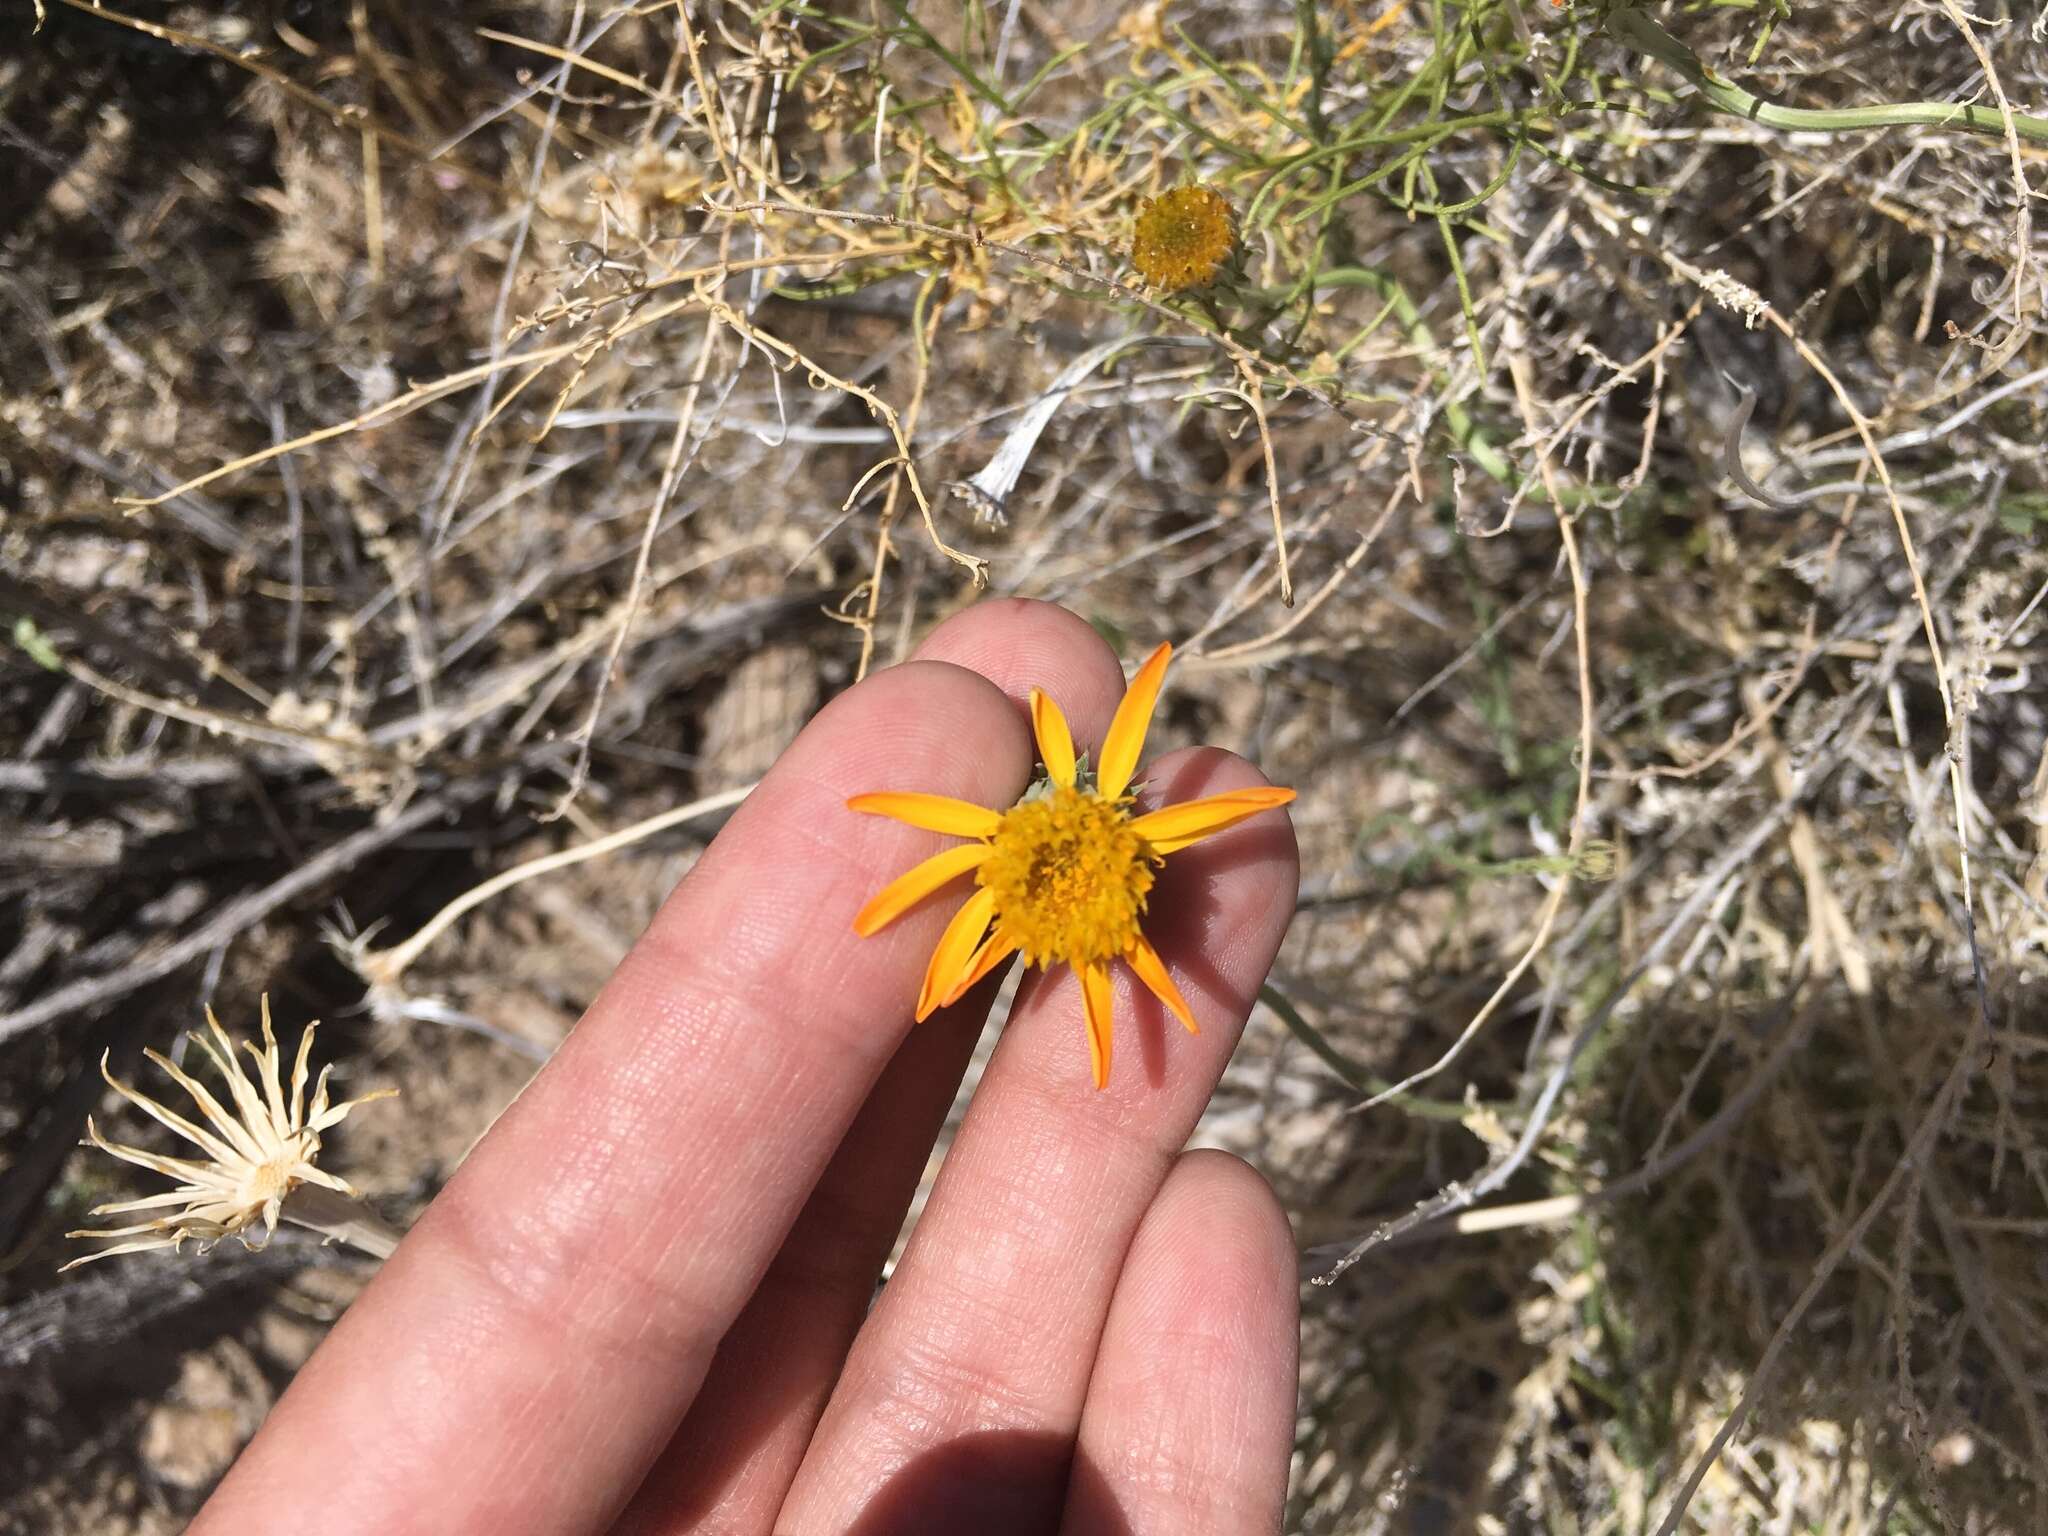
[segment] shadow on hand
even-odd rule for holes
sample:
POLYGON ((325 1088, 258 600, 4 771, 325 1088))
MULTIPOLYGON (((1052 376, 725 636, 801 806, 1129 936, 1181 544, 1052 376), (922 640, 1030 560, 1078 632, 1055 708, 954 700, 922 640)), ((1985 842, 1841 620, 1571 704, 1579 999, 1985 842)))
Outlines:
POLYGON ((970 1533, 979 1536, 1131 1536, 1131 1529, 1106 1479, 1084 1455, 1077 1455, 1070 1437, 1012 1429, 963 1436, 916 1459, 888 1482, 849 1529, 848 1536, 940 1536, 944 1533, 970 1533))

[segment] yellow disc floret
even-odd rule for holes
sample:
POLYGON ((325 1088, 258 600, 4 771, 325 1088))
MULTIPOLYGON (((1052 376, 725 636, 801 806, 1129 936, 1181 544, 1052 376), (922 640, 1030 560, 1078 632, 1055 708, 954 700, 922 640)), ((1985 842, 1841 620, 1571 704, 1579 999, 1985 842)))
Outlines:
POLYGON ((1142 205, 1137 216, 1132 260, 1141 276, 1154 288, 1170 293, 1204 287, 1218 278, 1235 251, 1237 241, 1230 206, 1219 193, 1205 186, 1183 186, 1168 191, 1142 205))
POLYGON ((995 898, 995 937, 1015 944, 1029 965, 1094 964, 1127 954, 1140 939, 1140 921, 1154 877, 1155 856, 1132 827, 1127 800, 1112 800, 1085 789, 1055 787, 1048 793, 1019 803, 1008 811, 989 840, 992 853, 977 869, 977 882, 995 898))

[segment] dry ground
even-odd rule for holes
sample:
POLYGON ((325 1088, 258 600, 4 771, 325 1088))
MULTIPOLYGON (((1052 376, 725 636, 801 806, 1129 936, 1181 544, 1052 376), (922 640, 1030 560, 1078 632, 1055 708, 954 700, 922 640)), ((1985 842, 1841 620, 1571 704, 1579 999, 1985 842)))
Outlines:
POLYGON ((754 778, 817 704, 986 588, 1071 604, 1133 659, 1162 638, 1183 647, 1163 737, 1233 746, 1302 791, 1303 903, 1273 986, 1200 1134, 1251 1157, 1281 1188, 1304 1250, 1305 1369, 1292 1521, 1312 1533, 2039 1532, 2048 1503, 2048 1037, 2039 1024, 2048 951, 2048 476, 2044 468, 2048 40, 2029 5, 1537 4, 1538 0, 760 5, 195 3, 108 12, 6 0, 0 81, 0 1420, 0 1530, 175 1531, 368 1271, 303 1242, 54 1273, 89 1206, 140 1190, 75 1139, 89 1109, 132 1141, 149 1130, 101 1101, 101 1051, 126 1071, 214 1006, 241 1028, 266 990, 286 1027, 318 1015, 349 1091, 404 1091, 349 1121, 332 1158, 395 1221, 414 1214, 555 1044, 716 824, 707 818, 501 893, 396 968, 379 954, 488 875, 754 778), (1237 210, 1242 275, 1195 298, 1143 290, 1127 256, 1138 203, 1200 180, 1237 210), (1361 1112, 1367 1095, 1452 1055, 1442 1071, 1361 1112))

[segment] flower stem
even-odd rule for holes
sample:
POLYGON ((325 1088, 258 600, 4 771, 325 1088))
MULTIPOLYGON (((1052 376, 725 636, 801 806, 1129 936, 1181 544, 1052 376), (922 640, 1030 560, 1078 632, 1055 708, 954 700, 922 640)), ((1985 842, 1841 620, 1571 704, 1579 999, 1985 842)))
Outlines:
POLYGON ((314 1184, 300 1184, 287 1196, 281 1213, 284 1220, 322 1234, 329 1242, 339 1241, 379 1259, 389 1258, 403 1234, 399 1229, 379 1217, 364 1202, 314 1184))
MULTIPOLYGON (((1793 108, 1770 103, 1708 70, 1695 53, 1652 18, 1630 6, 1608 12, 1607 28, 1617 40, 1674 70, 1697 88, 1703 97, 1718 110, 1779 130, 1837 132, 1915 125, 1962 128, 1977 133, 2002 136, 2006 130, 2006 116, 1997 109, 1964 103, 1908 102, 1833 109, 1793 108)), ((2021 137, 2048 144, 2048 119, 2016 112, 2011 114, 2012 129, 2021 137)))

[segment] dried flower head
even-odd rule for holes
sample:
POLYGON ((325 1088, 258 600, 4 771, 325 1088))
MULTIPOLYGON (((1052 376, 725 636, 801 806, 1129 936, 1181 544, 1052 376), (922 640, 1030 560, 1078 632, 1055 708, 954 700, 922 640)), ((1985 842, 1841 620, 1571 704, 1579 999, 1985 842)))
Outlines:
MULTIPOLYGON (((165 1214, 127 1227, 67 1232, 74 1238, 132 1238, 70 1262, 66 1269, 114 1255, 160 1248, 177 1249, 191 1239, 203 1254, 224 1237, 239 1235, 247 1248, 260 1250, 274 1233, 288 1195, 309 1184, 356 1201, 361 1198, 349 1184, 315 1166, 324 1133, 359 1105, 396 1094, 388 1089, 336 1104, 328 1102, 329 1066, 322 1069, 308 1104, 306 1094, 310 1053, 317 1022, 304 1029, 293 1067, 287 1099, 266 995, 262 1004, 263 1050, 245 1041, 241 1046, 259 1066, 254 1080, 237 1059, 234 1042, 208 1009, 207 1022, 213 1039, 195 1030, 188 1036, 223 1075, 232 1103, 232 1113, 207 1088, 154 1049, 144 1053, 188 1093, 212 1129, 196 1124, 112 1076, 103 1054, 102 1073, 109 1085, 123 1098, 204 1152, 205 1161, 172 1157, 107 1142, 88 1118, 88 1142, 111 1156, 181 1181, 175 1189, 139 1199, 98 1206, 94 1216, 162 1210, 165 1214), (261 1223, 260 1239, 248 1230, 261 1223)), ((307 1224, 360 1242, 348 1228, 375 1222, 364 1213, 353 1222, 315 1221, 307 1224)))
POLYGON ((1112 1044, 1110 962, 1121 958, 1192 1034, 1197 1022, 1140 925, 1159 864, 1172 855, 1263 811, 1292 802, 1293 790, 1269 787, 1230 791, 1136 815, 1128 793, 1172 649, 1163 644, 1140 666, 1106 733, 1099 769, 1077 758, 1068 725, 1056 704, 1038 689, 1031 693, 1032 724, 1046 776, 1005 813, 936 794, 888 792, 855 796, 848 808, 973 840, 929 858, 884 888, 855 916, 855 932, 870 936, 954 879, 973 871, 978 888, 950 922, 929 962, 915 1013, 919 1020, 958 999, 1014 953, 1033 966, 1070 965, 1080 977, 1095 1087, 1107 1084, 1112 1044))
POLYGON ((1181 186, 1143 203, 1137 216, 1132 258, 1139 273, 1153 288, 1172 293, 1202 288, 1217 280, 1236 252, 1237 238, 1230 206, 1218 192, 1206 186, 1181 186))

